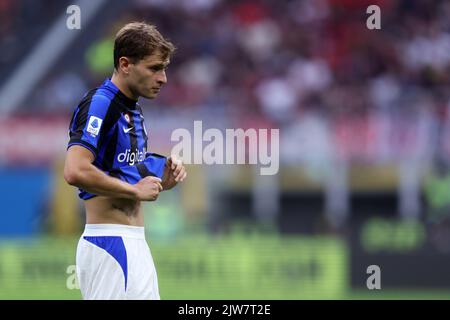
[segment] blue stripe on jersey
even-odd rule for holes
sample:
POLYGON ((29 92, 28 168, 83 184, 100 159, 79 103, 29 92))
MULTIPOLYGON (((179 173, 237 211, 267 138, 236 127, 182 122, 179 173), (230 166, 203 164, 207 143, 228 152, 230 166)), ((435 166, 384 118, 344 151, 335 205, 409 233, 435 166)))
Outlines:
POLYGON ((97 91, 92 98, 89 108, 87 119, 83 133, 81 139, 87 142, 96 148, 98 148, 98 141, 100 137, 100 133, 101 127, 104 123, 105 117, 111 102, 110 98, 100 94, 97 91))
POLYGON ((127 261, 127 254, 125 246, 122 238, 117 236, 83 236, 84 239, 99 247, 103 249, 111 255, 119 264, 123 272, 125 281, 125 292, 127 288, 127 278, 128 274, 127 261))
POLYGON ((123 166, 114 170, 114 176, 116 176, 120 179, 126 181, 131 184, 135 184, 144 177, 149 176, 154 176, 162 178, 166 162, 166 157, 156 154, 147 153, 147 156, 144 161, 140 163, 135 165, 123 166), (138 167, 141 166, 141 168, 138 167))
POLYGON ((167 158, 161 155, 154 153, 147 153, 146 158, 144 162, 144 164, 148 170, 156 176, 160 178, 162 178, 164 173, 165 166, 167 161, 167 158))

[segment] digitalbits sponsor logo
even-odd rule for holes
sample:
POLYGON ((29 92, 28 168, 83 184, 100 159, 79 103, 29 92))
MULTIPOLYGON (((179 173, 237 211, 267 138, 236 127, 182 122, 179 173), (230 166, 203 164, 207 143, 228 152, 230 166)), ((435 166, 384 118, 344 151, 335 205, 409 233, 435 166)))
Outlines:
POLYGON ((125 152, 120 153, 117 157, 117 161, 121 163, 125 162, 129 164, 129 165, 133 165, 136 163, 142 162, 145 158, 146 152, 146 148, 143 148, 142 151, 141 151, 137 149, 133 152, 132 153, 131 149, 126 149, 125 152))
POLYGON ((171 142, 178 142, 172 149, 171 154, 176 156, 181 159, 186 164, 245 164, 260 165, 260 175, 274 175, 278 173, 279 167, 279 129, 257 129, 252 128, 245 130, 240 128, 234 129, 225 129, 225 133, 216 128, 210 128, 204 131, 202 121, 194 121, 193 137, 189 130, 184 128, 179 128, 173 131, 171 137, 171 142))

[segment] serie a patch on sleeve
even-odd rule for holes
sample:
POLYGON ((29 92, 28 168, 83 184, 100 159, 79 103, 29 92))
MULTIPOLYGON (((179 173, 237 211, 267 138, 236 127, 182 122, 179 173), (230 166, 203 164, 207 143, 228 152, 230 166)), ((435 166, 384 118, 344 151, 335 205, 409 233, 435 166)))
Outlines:
POLYGON ((91 134, 91 136, 95 137, 96 136, 99 134, 102 123, 103 120, 95 116, 90 116, 88 123, 87 130, 87 132, 91 134))

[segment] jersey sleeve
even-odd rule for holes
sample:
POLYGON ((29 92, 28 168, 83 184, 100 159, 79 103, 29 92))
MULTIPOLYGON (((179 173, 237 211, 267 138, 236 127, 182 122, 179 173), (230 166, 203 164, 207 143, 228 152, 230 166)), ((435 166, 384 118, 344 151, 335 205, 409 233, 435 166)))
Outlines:
POLYGON ((96 159, 103 136, 107 134, 111 125, 105 120, 111 102, 107 97, 99 95, 94 95, 90 98, 82 101, 76 109, 73 114, 69 130, 69 136, 70 138, 67 149, 74 145, 80 145, 86 148, 92 152, 96 159))

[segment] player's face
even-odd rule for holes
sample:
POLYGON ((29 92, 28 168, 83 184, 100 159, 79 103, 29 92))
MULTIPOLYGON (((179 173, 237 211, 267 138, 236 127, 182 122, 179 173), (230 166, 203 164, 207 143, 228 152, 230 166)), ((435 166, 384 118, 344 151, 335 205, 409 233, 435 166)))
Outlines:
POLYGON ((150 99, 155 98, 159 92, 160 88, 167 82, 166 71, 167 67, 170 62, 168 58, 164 59, 158 51, 153 54, 145 57, 135 64, 130 65, 130 72, 128 82, 130 88, 136 96, 141 96, 150 99))

